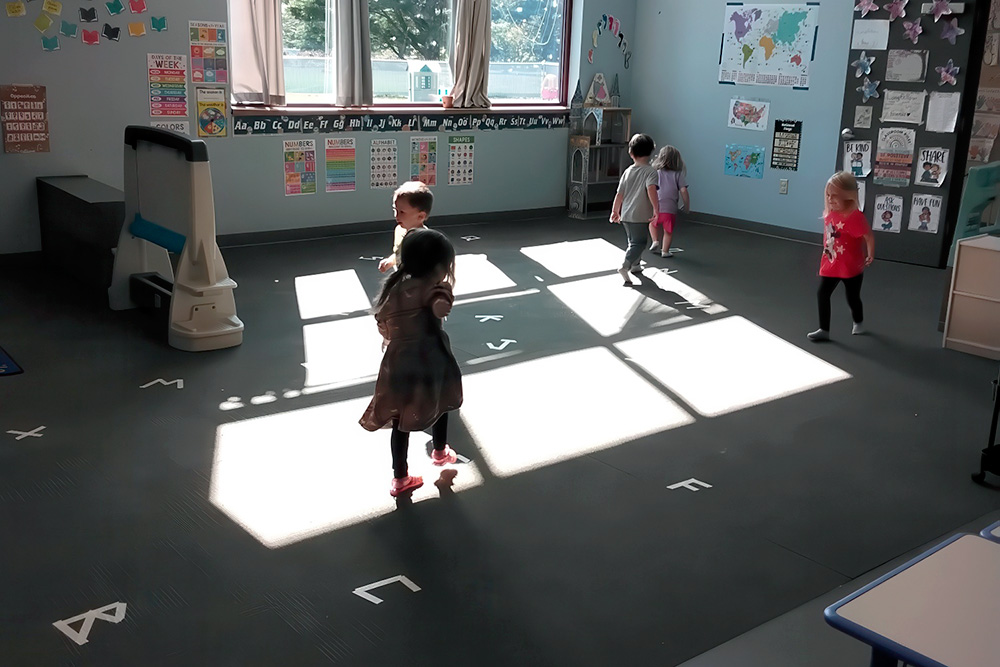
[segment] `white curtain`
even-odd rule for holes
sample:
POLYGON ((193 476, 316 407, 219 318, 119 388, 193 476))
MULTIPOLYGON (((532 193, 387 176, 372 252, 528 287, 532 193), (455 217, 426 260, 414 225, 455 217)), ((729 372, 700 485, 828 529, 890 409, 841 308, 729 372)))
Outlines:
POLYGON ((451 93, 454 98, 453 105, 457 108, 489 108, 491 104, 487 96, 490 52, 491 48, 491 23, 490 0, 452 0, 453 36, 450 55, 450 63, 454 81, 451 93))
POLYGON ((285 105, 285 95, 282 34, 281 29, 281 0, 230 0, 230 22, 232 77, 232 92, 235 102, 274 105, 285 105))
POLYGON ((373 101, 373 94, 368 0, 328 0, 334 4, 334 30, 335 42, 331 51, 334 55, 336 78, 336 105, 343 106, 372 105, 373 101))

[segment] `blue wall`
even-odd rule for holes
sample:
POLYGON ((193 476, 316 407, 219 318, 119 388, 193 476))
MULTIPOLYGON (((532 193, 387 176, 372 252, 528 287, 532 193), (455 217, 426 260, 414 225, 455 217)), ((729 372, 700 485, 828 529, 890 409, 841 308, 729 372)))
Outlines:
MULTIPOLYGON (((819 220, 823 205, 823 191, 826 180, 835 172, 844 84, 847 71, 854 2, 847 0, 820 0, 819 29, 808 91, 765 86, 725 85, 718 83, 720 41, 726 15, 725 0, 637 0, 638 44, 643 57, 635 56, 632 62, 634 89, 629 96, 633 105, 633 130, 650 134, 660 146, 671 143, 679 148, 687 165, 693 211, 803 230, 821 231, 819 220), (798 171, 773 170, 769 167, 774 119, 802 120, 803 128, 798 171), (767 146, 767 166, 762 180, 723 175, 723 155, 727 142, 767 146), (727 113, 731 97, 742 96, 771 101, 769 129, 765 132, 726 127, 727 113), (778 195, 780 178, 789 179, 789 194, 778 195)), ((758 2, 753 4, 794 4, 787 2, 758 2)))

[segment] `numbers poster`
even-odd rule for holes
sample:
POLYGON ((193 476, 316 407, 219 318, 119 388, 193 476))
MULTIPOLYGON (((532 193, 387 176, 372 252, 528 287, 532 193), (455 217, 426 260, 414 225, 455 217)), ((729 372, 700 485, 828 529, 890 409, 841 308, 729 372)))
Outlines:
POLYGON ((474 136, 449 136, 448 177, 448 185, 469 185, 473 184, 474 164, 474 136))
POLYGON ((283 140, 285 188, 285 196, 315 194, 317 190, 316 177, 315 140, 283 140))
POLYGON ((326 138, 325 143, 326 183, 325 192, 356 191, 356 140, 352 138, 326 138))
POLYGON ((371 189, 395 189, 398 185, 397 162, 397 143, 395 139, 373 139, 371 145, 371 189))
POLYGON ((437 147, 438 138, 431 136, 423 136, 419 137, 411 137, 411 152, 409 180, 418 180, 429 186, 436 185, 437 147))

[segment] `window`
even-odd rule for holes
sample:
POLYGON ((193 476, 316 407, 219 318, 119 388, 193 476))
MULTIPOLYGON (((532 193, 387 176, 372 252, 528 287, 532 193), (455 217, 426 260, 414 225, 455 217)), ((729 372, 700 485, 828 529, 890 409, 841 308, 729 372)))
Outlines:
MULTIPOLYGON (((451 90, 452 81, 449 57, 452 0, 369 0, 369 26, 371 38, 372 84, 375 104, 439 104, 441 95, 451 90)), ((561 90, 566 30, 564 11, 566 0, 491 0, 492 36, 488 94, 493 103, 559 103, 565 93, 561 90)), ((289 104, 334 104, 336 85, 335 77, 333 15, 334 0, 281 0, 284 77, 286 97, 289 104)))

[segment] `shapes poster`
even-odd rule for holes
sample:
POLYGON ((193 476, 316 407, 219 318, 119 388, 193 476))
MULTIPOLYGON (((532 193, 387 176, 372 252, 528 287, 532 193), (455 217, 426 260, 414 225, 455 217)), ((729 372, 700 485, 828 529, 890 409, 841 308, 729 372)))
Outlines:
POLYGON ((726 4, 725 11, 719 77, 719 82, 752 85, 788 86, 808 88, 810 63, 813 57, 814 45, 818 24, 818 4, 770 4, 726 4))
POLYGON ((189 21, 191 68, 191 81, 197 83, 228 83, 226 24, 217 22, 189 21))
POLYGON ((895 187, 906 187, 910 184, 915 138, 915 130, 889 127, 879 129, 874 178, 874 184, 895 187))
POLYGON ((283 140, 284 168, 285 196, 315 194, 317 190, 316 179, 315 140, 310 139, 306 140, 283 140))
POLYGON ((943 196, 915 193, 912 198, 908 226, 908 230, 937 234, 941 216, 943 196))
POLYGON ((469 185, 473 184, 474 166, 474 136, 449 136, 448 177, 448 185, 469 185))
POLYGON ((932 187, 940 187, 948 174, 949 149, 943 148, 921 148, 918 153, 914 184, 932 187))
POLYGON ((395 189, 398 185, 397 162, 397 143, 395 139, 373 139, 371 143, 371 189, 382 189, 386 188, 395 189))
POLYGON ((737 128, 767 131, 770 102, 733 98, 730 103, 727 126, 737 128))
POLYGON ((222 87, 196 87, 196 96, 198 119, 198 137, 227 137, 227 112, 226 89, 222 87))
POLYGON ((745 145, 729 144, 726 147, 724 170, 725 175, 762 179, 765 162, 766 147, 745 145))
POLYGON ((151 117, 188 117, 187 86, 186 80, 187 60, 185 55, 160 54, 147 54, 147 61, 151 117))
POLYGON ((885 194, 883 195, 877 195, 875 199, 875 212, 872 226, 872 230, 879 231, 897 233, 901 232, 901 227, 903 203, 903 197, 899 195, 885 194))
POLYGON ((437 147, 437 138, 433 136, 415 136, 410 138, 410 169, 409 180, 419 180, 429 186, 436 185, 437 147))
POLYGON ((800 151, 802 121, 788 120, 775 120, 775 125, 772 149, 771 167, 778 169, 797 170, 800 151))
POLYGON ((47 109, 47 99, 45 85, 0 85, 0 124, 2 128, 4 153, 26 153, 49 152, 50 142, 47 109))
POLYGON ((862 178, 866 177, 871 173, 872 165, 872 141, 849 141, 844 143, 843 164, 843 170, 851 173, 857 178, 862 178))
POLYGON ((325 192, 356 191, 356 140, 352 138, 326 138, 325 143, 326 183, 325 192))

